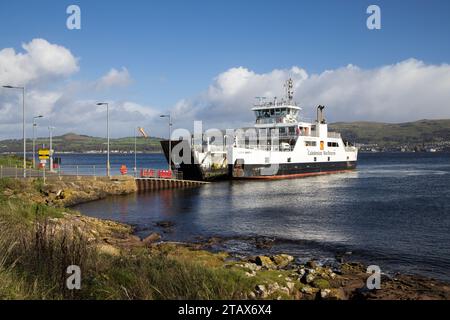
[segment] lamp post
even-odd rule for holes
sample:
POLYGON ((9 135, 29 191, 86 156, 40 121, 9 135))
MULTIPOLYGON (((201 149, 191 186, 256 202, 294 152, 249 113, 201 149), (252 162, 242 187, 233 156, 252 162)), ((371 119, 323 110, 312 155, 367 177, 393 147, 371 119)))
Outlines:
POLYGON ((110 142, 109 123, 109 103, 101 102, 96 104, 99 106, 106 105, 107 111, 107 176, 110 177, 110 142))
POLYGON ((168 136, 169 144, 169 152, 168 169, 170 172, 171 168, 171 161, 172 163, 171 154, 172 150, 171 149, 171 137, 172 125, 171 114, 169 113, 170 114, 160 115, 161 118, 168 118, 169 122, 169 138, 168 136))
POLYGON ((25 87, 6 85, 8 86, 3 86, 4 88, 11 89, 21 89, 22 91, 22 102, 23 116, 22 114, 23 126, 22 130, 23 138, 23 177, 26 178, 26 141, 25 122, 25 87))
POLYGON ((41 118, 43 118, 42 114, 37 116, 33 117, 33 161, 32 159, 33 169, 35 169, 36 168, 35 155, 36 136, 35 130, 37 126, 36 119, 41 118))
POLYGON ((52 133, 54 128, 55 130, 55 127, 50 126, 48 127, 49 131, 49 135, 50 155, 49 164, 50 168, 49 171, 52 172, 53 172, 53 152, 52 137, 52 133))
POLYGON ((137 176, 137 132, 139 129, 139 127, 135 127, 134 130, 134 174, 136 178, 137 176))

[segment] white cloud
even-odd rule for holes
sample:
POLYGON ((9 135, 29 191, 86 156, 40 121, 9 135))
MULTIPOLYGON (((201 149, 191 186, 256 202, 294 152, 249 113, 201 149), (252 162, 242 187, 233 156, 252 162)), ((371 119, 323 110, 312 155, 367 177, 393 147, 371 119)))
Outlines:
MULTIPOLYGON (((105 132, 106 115, 104 107, 96 106, 97 99, 101 99, 97 90, 129 85, 132 80, 128 71, 124 66, 121 70, 112 69, 105 75, 97 81, 90 81, 78 82, 71 80, 70 76, 79 70, 78 61, 68 49, 41 39, 35 39, 22 46, 25 52, 16 52, 11 48, 0 49, 0 85, 26 86, 26 110, 27 134, 30 138, 32 117, 41 114, 45 116, 39 122, 43 128, 50 124, 56 127, 55 134, 63 134, 69 132, 103 136, 105 132)), ((110 101, 110 113, 111 135, 115 137, 132 135, 136 125, 147 127, 150 134, 154 134, 165 132, 164 122, 159 119, 155 119, 160 113, 154 108, 125 100, 126 101, 110 101)), ((0 88, 0 140, 8 138, 21 136, 22 120, 22 95, 17 91, 0 88)), ((41 135, 47 132, 41 127, 38 131, 41 135)))
MULTIPOLYGON (((430 118, 450 118, 450 65, 431 65, 412 58, 398 63, 371 69, 363 69, 353 65, 326 71, 319 74, 308 74, 306 70, 295 66, 289 69, 278 69, 265 73, 257 73, 244 67, 232 68, 218 75, 204 91, 193 97, 180 100, 172 108, 174 127, 192 129, 194 120, 204 120, 204 128, 234 128, 252 125, 254 118, 250 110, 257 96, 264 96, 269 99, 284 96, 283 84, 289 77, 294 80, 296 101, 303 107, 305 116, 313 118, 317 104, 327 105, 326 116, 329 122, 361 120, 399 122, 430 118)), ((95 106, 97 99, 104 99, 97 90, 129 85, 132 80, 126 68, 112 69, 99 80, 76 82, 69 77, 79 70, 78 61, 68 49, 41 39, 35 39, 23 46, 24 52, 15 52, 13 48, 0 49, 0 85, 27 85, 26 99, 28 131, 27 136, 31 135, 31 117, 42 113, 46 117, 39 122, 44 126, 50 123, 56 127, 55 134, 70 132, 101 136, 105 133, 106 114, 104 108, 95 106)), ((167 132, 167 120, 159 118, 160 111, 154 107, 123 99, 110 102, 111 134, 115 137, 132 135, 136 126, 143 126, 153 135, 165 136, 167 132)), ((21 136, 21 96, 19 92, 0 88, 0 139, 21 136)))
POLYGON ((124 87, 129 85, 132 81, 131 77, 128 71, 124 66, 121 70, 117 70, 113 68, 97 82, 97 88, 99 89, 103 89, 115 87, 124 87))
POLYGON ((5 48, 0 51, 0 84, 7 85, 21 86, 48 80, 49 78, 64 77, 71 75, 79 70, 77 60, 68 49, 58 45, 50 43, 43 39, 33 39, 31 42, 21 45, 25 52, 17 52, 12 48, 5 48))
POLYGON ((289 78, 293 79, 295 87, 295 99, 303 108, 303 114, 310 118, 314 116, 315 107, 320 104, 327 105, 327 119, 332 122, 361 120, 395 122, 411 121, 427 118, 450 118, 450 68, 448 64, 432 65, 413 59, 409 59, 396 64, 365 70, 353 65, 310 75, 305 70, 298 67, 282 70, 276 69, 268 73, 259 74, 242 67, 230 69, 217 76, 207 90, 194 98, 179 100, 174 109, 174 115, 186 121, 203 120, 211 127, 226 128, 252 124, 254 118, 250 110, 256 96, 265 96, 269 98, 284 96, 283 84, 289 78))

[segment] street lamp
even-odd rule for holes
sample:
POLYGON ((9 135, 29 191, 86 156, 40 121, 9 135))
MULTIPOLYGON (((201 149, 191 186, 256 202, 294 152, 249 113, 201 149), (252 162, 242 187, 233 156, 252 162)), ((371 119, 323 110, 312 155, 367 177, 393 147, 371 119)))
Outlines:
POLYGON ((138 131, 140 127, 135 127, 134 132, 134 174, 136 178, 137 176, 137 133, 138 135, 137 131, 138 131))
POLYGON ((34 170, 36 167, 35 158, 35 154, 36 136, 35 129, 37 126, 36 119, 41 118, 43 118, 42 114, 37 116, 33 117, 33 158, 32 162, 34 170))
POLYGON ((107 176, 110 177, 110 142, 109 123, 109 103, 101 102, 96 104, 97 106, 101 106, 106 105, 107 109, 107 176))
POLYGON ((3 86, 3 88, 12 89, 21 89, 22 91, 22 98, 23 120, 22 118, 23 122, 23 177, 26 178, 26 142, 25 123, 25 87, 15 86, 5 85, 7 86, 3 86))
POLYGON ((171 168, 171 161, 172 163, 171 154, 172 150, 171 145, 171 137, 172 125, 171 114, 169 113, 170 114, 160 115, 161 118, 168 118, 169 122, 169 138, 168 136, 169 144, 169 152, 168 169, 170 172, 171 168))
POLYGON ((50 126, 48 127, 49 131, 49 141, 50 151, 49 149, 50 157, 50 161, 49 165, 50 167, 49 171, 52 172, 53 172, 53 152, 52 135, 53 137, 52 133, 55 128, 55 127, 50 126))

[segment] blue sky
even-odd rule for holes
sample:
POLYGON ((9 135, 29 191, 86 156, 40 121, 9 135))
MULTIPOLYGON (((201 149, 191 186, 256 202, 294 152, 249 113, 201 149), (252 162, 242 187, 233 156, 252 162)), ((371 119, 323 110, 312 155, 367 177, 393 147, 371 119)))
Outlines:
MULTIPOLYGON (((327 70, 335 70, 350 64, 369 70, 414 58, 428 65, 437 66, 450 63, 450 1, 393 1, 339 0, 297 1, 248 0, 184 1, 60 1, 19 1, 0 2, 0 48, 13 48, 18 52, 23 52, 21 45, 37 38, 65 47, 77 58, 80 70, 61 81, 93 81, 103 76, 112 68, 126 67, 133 81, 128 87, 99 94, 100 98, 132 101, 161 110, 171 109, 180 100, 196 96, 207 89, 215 78, 222 73, 241 66, 258 74, 266 74, 275 69, 286 69, 297 66, 312 74, 319 74, 327 70), (82 13, 82 30, 67 30, 66 25, 66 7, 71 4, 80 5, 82 13), (369 31, 366 26, 366 8, 371 4, 380 5, 382 15, 382 30, 369 31)), ((81 93, 78 98, 92 98, 81 93)))

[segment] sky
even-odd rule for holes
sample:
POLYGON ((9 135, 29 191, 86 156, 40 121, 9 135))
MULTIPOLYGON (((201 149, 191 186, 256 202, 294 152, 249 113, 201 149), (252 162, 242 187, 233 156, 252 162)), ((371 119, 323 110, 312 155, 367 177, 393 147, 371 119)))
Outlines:
MULTIPOLYGON (((73 132, 98 136, 105 136, 106 122, 104 107, 94 106, 98 101, 110 103, 112 137, 131 136, 137 126, 142 126, 153 136, 165 136, 168 122, 158 115, 171 112, 175 127, 192 129, 194 120, 202 120, 204 128, 232 128, 251 125, 255 118, 250 111, 255 96, 282 97, 284 83, 289 77, 294 80, 296 101, 303 107, 303 117, 312 118, 317 104, 326 105, 326 116, 329 122, 346 121, 368 121, 401 122, 429 119, 450 118, 450 0, 391 0, 387 1, 343 0, 292 1, 286 0, 251 0, 117 1, 94 0, 84 1, 47 0, 0 2, 0 85, 26 86, 27 134, 31 133, 32 117, 40 114, 38 135, 47 135, 46 126, 55 126, 55 134, 73 132), (69 16, 65 11, 69 5, 78 5, 81 10, 81 30, 69 30, 65 24, 69 16), (366 23, 370 15, 365 11, 372 4, 378 5, 381 13, 381 30, 369 30, 366 23)), ((0 139, 21 137, 21 96, 19 91, 0 88, 0 139)))

